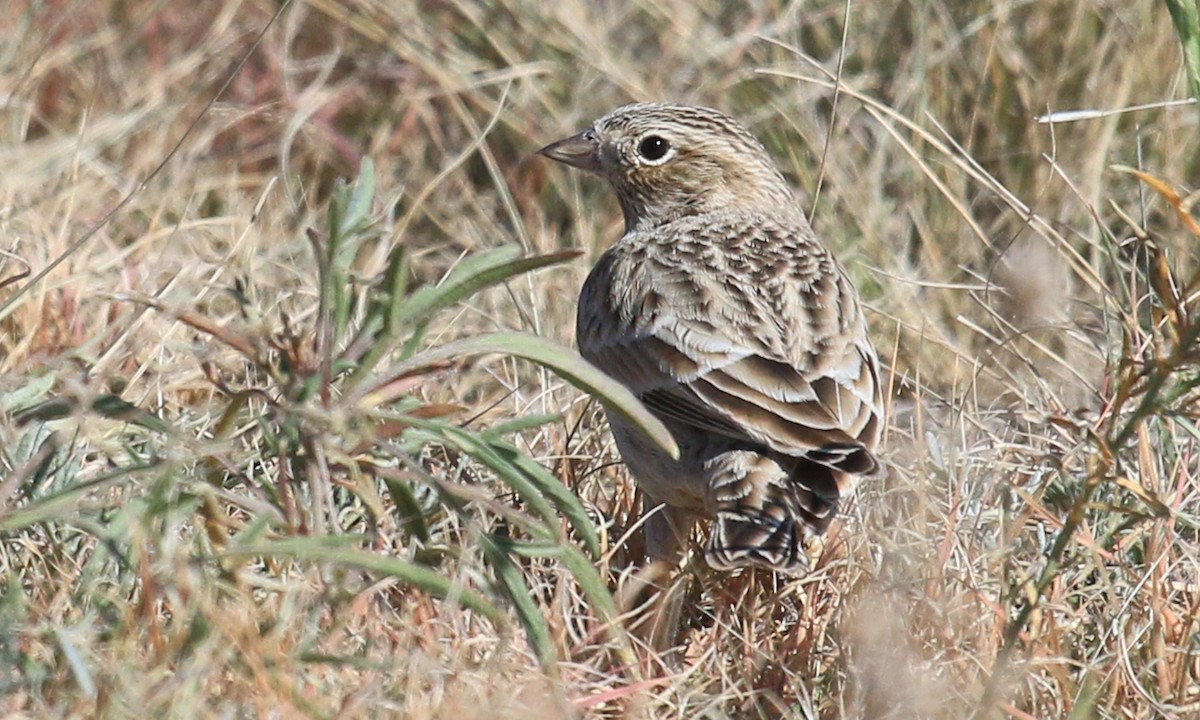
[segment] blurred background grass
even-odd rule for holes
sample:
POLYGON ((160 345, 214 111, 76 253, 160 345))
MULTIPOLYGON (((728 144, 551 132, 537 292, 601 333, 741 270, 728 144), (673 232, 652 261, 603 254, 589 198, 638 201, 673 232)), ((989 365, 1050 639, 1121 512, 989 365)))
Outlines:
MULTIPOLYGON (((0 706, 6 716, 174 716, 653 717, 1186 717, 1200 709, 1195 311, 1198 257, 1186 196, 1200 174, 1200 139, 1179 39, 1171 11, 1161 2, 680 2, 390 2, 371 0, 293 2, 254 46, 280 4, 261 0, 74 2, 11 1, 0 46, 0 590, 0 706), (232 537, 368 533, 355 547, 434 568, 458 587, 490 592, 495 566, 486 540, 530 508, 488 469, 438 442, 421 445, 374 501, 352 473, 338 474, 323 534, 302 511, 287 516, 287 459, 265 451, 262 417, 296 409, 283 389, 246 417, 230 412, 232 388, 262 388, 287 352, 276 347, 260 365, 181 314, 264 343, 320 326, 318 270, 307 229, 323 229, 334 183, 373 159, 379 195, 350 276, 365 295, 400 245, 410 287, 430 286, 479 253, 514 244, 531 255, 577 248, 583 258, 485 290, 431 321, 421 345, 515 329, 570 343, 576 292, 590 264, 621 231, 620 211, 603 186, 532 158, 531 152, 623 102, 655 98, 713 105, 745 121, 767 144, 869 303, 873 333, 893 376, 888 479, 861 491, 808 579, 695 577, 674 662, 605 633, 596 600, 556 558, 514 563, 559 662, 547 673, 526 633, 380 571, 330 560, 328 544, 234 563, 222 550, 232 537), (464 512, 433 511, 426 540, 408 531, 399 482, 458 494, 464 512), (38 284, 28 278, 68 253, 38 284), (1142 169, 1161 188, 1113 165, 1142 169), (127 195, 112 220, 87 233, 127 195)), ((560 416, 511 440, 576 492, 598 528, 599 576, 615 591, 638 564, 637 540, 623 542, 636 501, 594 403, 544 369, 499 357, 449 364, 410 388, 412 398, 478 433, 530 415, 560 416)), ((304 418, 318 444, 360 437, 332 417, 304 418)))

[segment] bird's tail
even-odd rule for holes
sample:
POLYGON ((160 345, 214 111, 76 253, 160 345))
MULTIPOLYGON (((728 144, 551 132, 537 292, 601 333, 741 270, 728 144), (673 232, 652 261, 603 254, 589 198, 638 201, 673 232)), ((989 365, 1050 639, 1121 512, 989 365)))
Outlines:
POLYGON ((807 570, 807 557, 804 552, 804 539, 820 535, 826 530, 836 514, 839 499, 852 480, 847 474, 812 461, 787 459, 785 468, 774 458, 751 450, 734 450, 717 455, 704 466, 710 480, 709 502, 715 518, 705 557, 713 568, 725 570, 746 566, 760 566, 776 571, 795 573, 807 570))

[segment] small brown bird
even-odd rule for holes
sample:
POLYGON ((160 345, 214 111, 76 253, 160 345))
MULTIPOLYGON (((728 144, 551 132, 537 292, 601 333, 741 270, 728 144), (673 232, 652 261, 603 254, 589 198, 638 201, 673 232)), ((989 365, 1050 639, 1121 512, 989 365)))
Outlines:
POLYGON ((646 496, 646 511, 665 504, 646 523, 647 552, 654 559, 675 560, 697 518, 715 519, 706 550, 708 564, 722 570, 751 564, 791 573, 806 568, 805 541, 826 531, 855 479, 881 470, 874 453, 885 421, 878 364, 856 290, 830 252, 819 243, 786 182, 763 147, 741 123, 709 108, 661 104, 632 104, 613 111, 582 132, 542 148, 541 155, 602 176, 616 191, 625 219, 625 235, 602 256, 584 284, 578 305, 577 340, 582 355, 629 387, 671 430, 681 452, 676 461, 615 415, 608 418, 621 455, 646 496))

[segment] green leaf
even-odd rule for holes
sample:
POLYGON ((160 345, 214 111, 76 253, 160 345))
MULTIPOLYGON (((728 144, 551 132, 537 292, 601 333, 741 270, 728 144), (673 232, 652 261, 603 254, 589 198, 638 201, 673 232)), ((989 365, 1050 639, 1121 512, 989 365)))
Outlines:
POLYGON ((407 287, 407 257, 403 246, 395 245, 389 254, 387 267, 382 279, 368 303, 365 317, 354 338, 347 344, 342 356, 343 361, 355 366, 354 377, 347 385, 352 387, 355 381, 362 377, 378 363, 379 359, 392 350, 394 340, 404 321, 405 295, 407 287))
POLYGON ((405 304, 403 310, 406 322, 415 326, 426 320, 440 310, 468 297, 485 288, 494 285, 514 276, 552 265, 559 264, 578 257, 581 253, 575 250, 530 257, 521 257, 521 249, 516 246, 507 246, 474 255, 463 260, 440 285, 422 287, 411 294, 405 304))
POLYGON ((507 553, 530 558, 538 558, 547 557, 557 559, 572 575, 588 599, 588 604, 602 619, 611 638, 620 646, 627 657, 631 657, 628 641, 618 620, 619 612, 616 604, 604 581, 596 570, 591 561, 576 548, 568 545, 554 545, 538 542, 520 542, 495 539, 507 553))
POLYGON ((384 331, 390 334, 396 332, 403 320, 404 299, 407 288, 407 269, 406 254, 403 246, 397 245, 390 252, 387 266, 382 285, 382 292, 386 303, 381 303, 379 311, 384 318, 384 331))
POLYGON ((1096 707, 1099 693, 1098 689, 1101 684, 1090 669, 1089 669, 1082 682, 1076 697, 1075 702, 1068 720, 1084 720, 1097 717, 1096 707))
POLYGON ((574 576, 589 599, 591 606, 599 611, 607 621, 613 619, 617 616, 616 604, 603 581, 593 567, 592 562, 573 547, 559 544, 549 544, 542 542, 525 542, 507 541, 506 548, 508 552, 531 558, 553 558, 559 560, 574 576))
MULTIPOLYGON (((91 404, 91 410, 102 417, 127 422, 158 432, 165 433, 170 432, 170 426, 154 414, 143 410, 116 395, 110 394, 103 394, 95 397, 91 404)), ((80 402, 76 397, 62 396, 43 401, 15 413, 14 418, 18 424, 25 424, 32 421, 50 421, 72 416, 77 410, 80 402)))
POLYGON ((498 423, 479 432, 480 436, 490 440, 500 438, 554 422, 561 418, 561 414, 533 414, 498 423))
POLYGON ((370 224, 370 214, 371 206, 375 193, 375 173, 373 161, 370 157, 364 157, 360 166, 358 177, 350 190, 350 194, 345 206, 345 215, 338 231, 343 236, 360 231, 370 224))
POLYGON ((145 411, 115 395, 105 394, 95 398, 92 404, 92 409, 100 415, 111 419, 125 421, 157 432, 166 433, 170 431, 170 426, 152 413, 145 411))
POLYGON ((421 506, 408 484, 401 479, 389 476, 383 478, 400 518, 400 526, 402 530, 424 543, 428 543, 430 535, 421 506))
POLYGON ((589 604, 609 626, 610 632, 619 635, 621 631, 617 618, 619 613, 615 602, 604 581, 596 570, 592 560, 586 557, 576 548, 569 546, 564 546, 559 557, 564 566, 571 572, 589 600, 589 604))
POLYGON ((447 426, 442 432, 446 440, 488 467, 518 494, 523 502, 533 510, 541 519, 543 524, 537 529, 544 529, 544 537, 556 540, 561 539, 562 535, 557 514, 545 498, 538 485, 532 482, 510 457, 506 457, 487 443, 470 432, 447 426))
MULTIPOLYGON (((375 343, 364 355, 360 365, 345 383, 347 390, 356 387, 384 355, 391 351, 391 343, 397 337, 401 325, 411 328, 411 332, 404 344, 401 354, 405 358, 415 353, 422 343, 427 322, 438 312, 486 288, 518 275, 575 258, 579 255, 577 250, 530 257, 521 257, 522 250, 516 246, 507 246, 467 257, 452 270, 441 284, 422 286, 401 302, 396 301, 397 296, 393 294, 388 312, 388 322, 383 332, 375 338, 375 343)), ((396 257, 396 264, 389 267, 389 272, 396 271, 393 281, 399 280, 402 258, 396 257)), ((402 289, 403 283, 395 282, 402 289)))
POLYGON ((498 588, 511 602, 544 668, 552 668, 557 660, 549 627, 538 604, 533 598, 532 593, 521 570, 511 559, 509 551, 511 544, 507 539, 491 535, 483 535, 481 541, 485 555, 493 570, 498 588))
POLYGON ((349 187, 341 178, 337 181, 329 204, 328 217, 328 236, 324 243, 312 236, 317 261, 322 304, 321 325, 331 334, 326 336, 326 343, 343 341, 359 295, 353 291, 349 270, 364 241, 373 234, 370 211, 375 191, 374 167, 370 158, 364 158, 358 176, 349 187))
POLYGON ((126 467, 86 482, 77 484, 39 499, 19 508, 13 509, 0 508, 0 533, 11 533, 42 522, 58 520, 73 513, 86 495, 123 482, 133 480, 138 470, 147 469, 153 465, 142 465, 126 467))
POLYGON ((29 406, 34 403, 35 399, 44 396, 54 385, 57 379, 53 373, 47 373, 39 377, 26 378, 24 384, 7 393, 0 393, 0 413, 6 413, 18 408, 29 406))
POLYGON ((502 332, 471 337, 428 350, 388 369, 383 379, 351 396, 347 399, 370 409, 397 400, 388 391, 393 379, 445 360, 476 354, 501 353, 529 360, 548 368, 572 384, 603 402, 610 412, 614 412, 642 432, 674 458, 678 458, 678 449, 672 436, 662 422, 647 410, 632 392, 573 351, 561 345, 528 333, 502 332))
POLYGON ((327 224, 330 240, 328 257, 335 261, 335 265, 343 265, 346 261, 344 257, 347 253, 344 240, 367 229, 371 224, 370 211, 375 192, 375 175, 373 161, 367 156, 362 162, 358 175, 352 184, 348 185, 344 178, 338 178, 335 182, 328 209, 327 224))
POLYGON ((313 243, 315 255, 318 259, 318 264, 325 265, 332 255, 334 245, 341 234, 339 229, 343 226, 348 200, 348 186, 345 178, 340 177, 335 180, 328 208, 326 221, 328 234, 330 239, 329 243, 320 243, 316 241, 317 233, 310 232, 309 238, 313 243))
MULTIPOLYGON (((331 563, 343 567, 355 568, 378 575, 393 577, 408 585, 415 587, 429 594, 449 601, 461 603, 465 607, 482 615, 500 627, 508 625, 503 612, 482 595, 427 568, 399 559, 345 546, 348 536, 310 536, 306 537, 294 537, 231 549, 221 554, 230 557, 261 556, 285 557, 303 561, 331 563)), ((349 536, 352 541, 361 542, 364 538, 349 536)))
POLYGON ((514 446, 503 441, 495 441, 491 444, 515 466, 524 472, 543 494, 549 497, 562 514, 566 516, 593 559, 600 557, 600 543, 592 520, 575 494, 563 484, 561 480, 514 446))
POLYGON ((1183 58, 1183 64, 1190 92, 1200 112, 1200 10, 1198 10, 1196 0, 1164 0, 1170 14, 1180 41, 1183 58))

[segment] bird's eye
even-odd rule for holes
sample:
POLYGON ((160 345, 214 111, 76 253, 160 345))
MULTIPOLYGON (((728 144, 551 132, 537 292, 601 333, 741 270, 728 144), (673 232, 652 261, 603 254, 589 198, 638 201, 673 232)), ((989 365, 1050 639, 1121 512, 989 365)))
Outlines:
POLYGON ((644 159, 652 163, 662 162, 671 150, 671 146, 669 142, 661 136, 655 135, 648 135, 641 140, 638 146, 638 153, 644 159))

